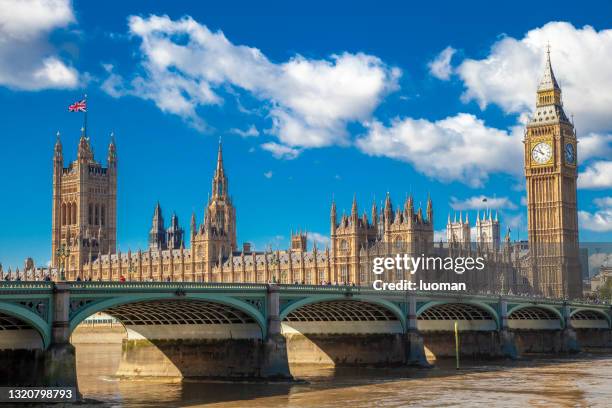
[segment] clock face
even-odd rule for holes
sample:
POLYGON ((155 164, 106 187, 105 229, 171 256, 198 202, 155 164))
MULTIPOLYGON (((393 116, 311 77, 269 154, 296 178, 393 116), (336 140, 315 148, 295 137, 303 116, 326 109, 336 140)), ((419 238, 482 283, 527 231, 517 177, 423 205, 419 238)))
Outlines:
POLYGON ((543 164, 548 162, 552 156, 552 148, 550 144, 544 142, 540 142, 534 147, 532 151, 532 158, 535 162, 539 164, 543 164))
POLYGON ((573 144, 569 143, 565 145, 565 154, 566 162, 569 163, 574 163, 575 161, 575 152, 573 144))

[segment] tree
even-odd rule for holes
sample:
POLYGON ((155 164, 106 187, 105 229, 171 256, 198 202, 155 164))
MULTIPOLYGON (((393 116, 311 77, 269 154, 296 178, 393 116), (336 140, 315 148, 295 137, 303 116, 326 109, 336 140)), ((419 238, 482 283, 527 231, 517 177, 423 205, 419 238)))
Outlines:
POLYGON ((603 299, 612 301, 612 277, 607 277, 602 285, 598 288, 600 298, 603 299))

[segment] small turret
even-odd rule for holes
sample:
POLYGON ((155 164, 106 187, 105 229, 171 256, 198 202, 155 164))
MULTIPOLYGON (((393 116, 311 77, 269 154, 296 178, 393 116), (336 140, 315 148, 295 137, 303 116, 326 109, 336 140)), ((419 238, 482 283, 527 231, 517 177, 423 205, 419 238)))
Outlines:
POLYGON ((433 208, 432 201, 430 195, 428 195, 426 211, 427 215, 427 220, 429 223, 433 223, 433 208))
POLYGON ((191 234, 192 239, 197 233, 197 229, 196 218, 195 212, 192 212, 191 220, 190 224, 191 234))
POLYGON ((393 210, 391 201, 390 196, 391 195, 387 192, 386 198, 385 201, 384 213, 385 217, 385 221, 388 225, 389 224, 393 222, 393 210))
POLYGON ((117 160, 117 156, 116 149, 114 132, 111 132, 110 136, 110 140, 108 148, 108 152, 107 159, 109 168, 115 168, 116 166, 117 160))
POLYGON ((166 249, 166 232, 164 226, 164 221, 161 207, 158 201, 154 211, 152 222, 152 226, 149 235, 149 248, 161 250, 166 249))
POLYGON ((407 216, 411 218, 411 217, 414 213, 414 206, 412 194, 411 195, 407 197, 405 204, 405 212, 407 216))
POLYGON ((377 219, 378 215, 377 207, 376 205, 376 201, 374 200, 372 204, 371 213, 371 221, 373 225, 376 225, 378 221, 377 219))
POLYGON ((63 162, 63 151, 62 144, 60 138, 60 133, 61 132, 57 131, 56 136, 56 142, 54 148, 54 156, 56 161, 63 162))
POLYGON ((330 219, 331 233, 332 237, 335 233, 335 230, 337 226, 337 213, 335 201, 332 198, 332 201, 330 213, 330 219))
POLYGON ((91 147, 89 138, 85 134, 85 129, 84 126, 81 130, 81 135, 78 146, 77 155, 79 162, 88 162, 93 160, 93 153, 91 147))

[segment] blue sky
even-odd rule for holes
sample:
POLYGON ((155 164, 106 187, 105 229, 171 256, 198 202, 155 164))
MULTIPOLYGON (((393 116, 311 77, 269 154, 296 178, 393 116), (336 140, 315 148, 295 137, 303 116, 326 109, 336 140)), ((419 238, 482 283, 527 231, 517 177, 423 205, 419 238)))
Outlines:
POLYGON ((3 198, 0 202, 0 263, 20 267, 27 255, 43 266, 50 258, 52 152, 56 130, 61 132, 66 160, 74 160, 82 115, 67 112, 67 106, 87 92, 89 99, 89 132, 97 159, 105 161, 110 132, 115 131, 119 160, 118 239, 121 250, 144 248, 154 206, 158 199, 167 215, 174 210, 187 230, 192 210, 201 222, 216 158, 217 139, 223 138, 226 170, 237 211, 239 241, 251 241, 258 248, 287 245, 290 229, 304 228, 323 245, 329 233, 329 205, 333 196, 341 210, 349 210, 354 193, 363 212, 389 192, 397 205, 412 191, 417 205, 431 193, 434 204, 436 232, 444 229, 449 211, 469 211, 472 222, 484 195, 491 207, 498 207, 504 230, 510 224, 514 237, 526 238, 521 136, 523 125, 532 108, 548 41, 555 72, 563 90, 567 114, 574 114, 579 137, 580 181, 579 198, 581 241, 610 241, 612 237, 612 35, 612 6, 606 2, 516 2, 492 7, 490 2, 414 2, 311 2, 305 7, 282 2, 160 2, 0 1, 0 127, 3 155, 0 165, 3 198))

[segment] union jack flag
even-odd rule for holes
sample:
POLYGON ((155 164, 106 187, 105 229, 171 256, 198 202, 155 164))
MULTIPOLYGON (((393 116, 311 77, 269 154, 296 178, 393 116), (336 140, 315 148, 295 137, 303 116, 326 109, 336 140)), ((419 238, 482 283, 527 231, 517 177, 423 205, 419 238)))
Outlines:
POLYGON ((87 111, 87 107, 86 100, 84 99, 82 100, 74 103, 69 106, 69 112, 85 112, 87 111))

